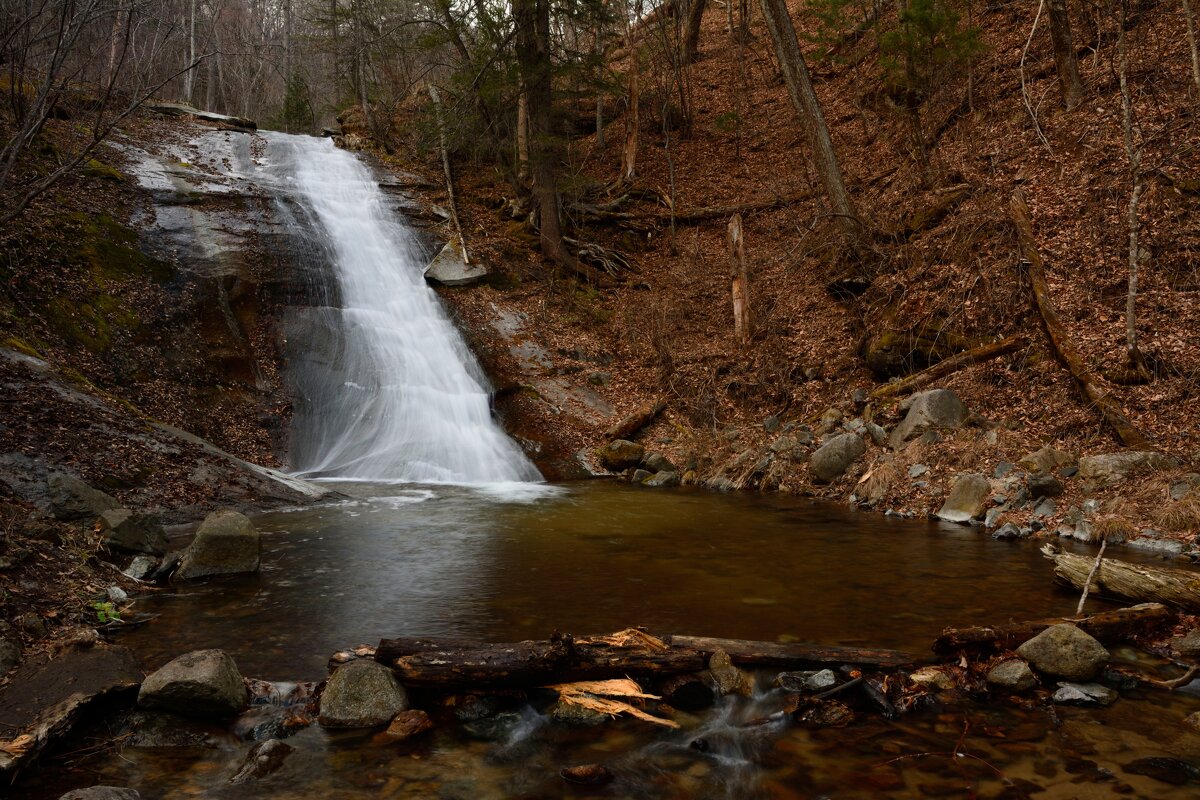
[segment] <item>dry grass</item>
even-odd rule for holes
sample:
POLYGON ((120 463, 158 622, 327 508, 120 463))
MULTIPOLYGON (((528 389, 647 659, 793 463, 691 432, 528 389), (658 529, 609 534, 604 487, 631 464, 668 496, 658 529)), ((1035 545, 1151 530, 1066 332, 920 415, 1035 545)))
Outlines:
POLYGON ((870 469, 860 481, 855 493, 862 499, 871 504, 876 504, 888 496, 901 476, 894 457, 890 455, 884 455, 877 459, 870 469))
POLYGON ((1191 532, 1200 530, 1200 494, 1197 490, 1193 490, 1177 501, 1168 503, 1160 507, 1155 513, 1153 517, 1156 526, 1163 530, 1170 532, 1191 532))
POLYGON ((1129 520, 1121 516, 1113 515, 1099 518, 1091 522, 1089 529, 1091 543, 1098 543, 1106 541, 1112 543, 1123 542, 1136 536, 1137 529, 1129 520))

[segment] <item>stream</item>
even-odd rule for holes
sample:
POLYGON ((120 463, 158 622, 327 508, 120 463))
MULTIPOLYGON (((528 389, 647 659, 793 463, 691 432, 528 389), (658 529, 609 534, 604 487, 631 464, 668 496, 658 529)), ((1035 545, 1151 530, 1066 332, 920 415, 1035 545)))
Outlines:
MULTIPOLYGON (((151 669, 188 650, 219 646, 234 655, 244 675, 280 681, 321 680, 328 657, 338 649, 397 635, 456 635, 503 641, 545 637, 554 630, 591 634, 642 624, 652 631, 902 648, 922 655, 942 627, 1071 613, 1077 598, 1051 584, 1051 566, 1031 545, 997 542, 971 528, 895 519, 792 498, 640 489, 614 484, 463 487, 340 483, 348 499, 313 508, 262 515, 264 561, 261 574, 176 586, 138 601, 138 610, 158 617, 121 637, 151 669)), ((621 798, 1014 797, 1192 797, 1196 789, 1140 774, 1149 769, 1179 780, 1178 764, 1144 759, 1200 759, 1200 735, 1182 721, 1200 708, 1198 694, 1135 688, 1109 709, 963 703, 915 712, 892 722, 867 714, 844 729, 807 730, 785 722, 746 726, 780 708, 783 698, 763 674, 754 698, 727 698, 706 713, 675 715, 682 728, 673 732, 623 718, 592 729, 557 724, 524 703, 469 727, 449 721, 424 740, 396 745, 369 731, 329 731, 315 725, 286 740, 295 749, 278 772, 255 784, 228 784, 250 745, 225 729, 208 729, 205 747, 129 747, 92 757, 71 756, 27 782, 17 797, 58 797, 53 791, 97 783, 137 787, 144 797, 389 798, 544 798, 583 795, 621 798), (570 787, 557 775, 562 766, 604 762, 617 778, 604 788, 570 787)), ((1153 674, 1162 667, 1127 649, 1115 659, 1138 662, 1153 674)), ((119 729, 92 731, 94 743, 109 742, 119 729)))

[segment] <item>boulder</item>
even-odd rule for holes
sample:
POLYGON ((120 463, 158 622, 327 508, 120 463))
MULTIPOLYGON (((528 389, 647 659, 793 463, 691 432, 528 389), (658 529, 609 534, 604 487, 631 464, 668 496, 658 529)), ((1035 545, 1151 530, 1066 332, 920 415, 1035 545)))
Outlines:
POLYGON ((681 482, 681 477, 678 472, 670 471, 662 471, 642 481, 643 485, 650 487, 672 487, 679 486, 681 482))
POLYGON ((127 509, 117 508, 103 511, 98 518, 99 531, 106 546, 115 550, 131 553, 143 553, 158 556, 165 554, 168 544, 164 529, 158 518, 152 515, 135 513, 127 509))
POLYGON ((888 445, 888 435, 885 429, 881 426, 873 422, 868 422, 865 426, 866 431, 877 446, 882 447, 888 445))
POLYGON ((134 789, 101 785, 74 790, 62 795, 58 800, 140 800, 140 794, 134 789))
POLYGON ((1060 496, 1064 491, 1064 486, 1058 478, 1051 474, 1032 474, 1028 479, 1027 484, 1029 497, 1036 499, 1060 496))
POLYGON ((1020 659, 1009 659, 996 665, 987 673, 986 680, 988 685, 993 688, 1016 693, 1027 691, 1037 686, 1038 680, 1026 662, 1020 659))
POLYGON ((609 470, 617 472, 636 467, 640 464, 644 456, 644 448, 640 445, 627 440, 617 439, 597 451, 597 456, 603 466, 609 470))
POLYGON ((261 539, 259 533, 244 515, 229 509, 222 509, 209 514, 201 524, 191 544, 183 552, 174 578, 186 580, 209 576, 254 572, 258 570, 261 556, 261 539))
POLYGON ((178 657, 148 676, 142 685, 138 695, 138 705, 143 708, 174 712, 188 716, 225 718, 234 716, 247 705, 247 689, 233 659, 222 650, 211 649, 191 652, 178 657))
POLYGON ((1003 540, 1015 540, 1027 538, 1033 531, 1021 528, 1012 522, 1008 522, 1003 525, 992 534, 992 539, 1003 540))
POLYGON ((890 441, 893 448, 898 449, 911 438, 931 429, 960 427, 968 420, 969 412, 956 393, 947 389, 937 389, 913 395, 900 408, 907 408, 907 414, 891 433, 890 441))
POLYGON ((851 464, 865 453, 866 445, 861 437, 851 432, 835 436, 811 454, 810 462, 810 473, 815 481, 827 483, 841 476, 851 464))
POLYGON ((678 469, 667 457, 660 453, 652 452, 645 455, 640 466, 653 473, 666 472, 677 472, 678 469))
POLYGON ((1018 463, 1021 468, 1032 474, 1050 474, 1063 467, 1067 467, 1077 464, 1077 459, 1073 454, 1059 450, 1047 445, 1021 458, 1018 463))
POLYGON ((320 698, 318 721, 322 726, 337 728, 362 728, 388 724, 399 712, 407 710, 409 706, 407 694, 397 681, 389 668, 374 661, 360 659, 340 666, 331 676, 320 698))
POLYGON ((1109 658, 1109 653, 1097 640, 1077 627, 1067 623, 1061 623, 1048 628, 1019 647, 1016 652, 1031 664, 1037 671, 1046 675, 1071 681, 1088 681, 1098 675, 1109 658))
POLYGON ((1059 687, 1054 694, 1052 700, 1055 704, 1107 706, 1115 702, 1118 698, 1117 692, 1101 684, 1095 683, 1076 683, 1065 682, 1059 683, 1059 687))
POLYGON ((126 576, 139 581, 144 581, 151 575, 159 563, 158 559, 148 555, 139 555, 134 558, 129 565, 123 572, 126 576))
POLYGON ((58 473, 49 476, 47 481, 49 500, 49 511, 55 518, 63 521, 90 520, 94 519, 104 512, 121 506, 116 499, 88 485, 72 474, 58 473))
POLYGON ((629 480, 633 483, 642 483, 651 479, 655 474, 645 469, 635 469, 629 480))
POLYGON ((423 272, 426 279, 445 286, 464 286, 474 284, 488 275, 490 271, 479 262, 466 263, 459 241, 455 240, 448 243, 438 252, 423 272))
POLYGON ((1148 473, 1173 467, 1176 463, 1172 458, 1161 453, 1146 451, 1125 451, 1122 452, 1088 456, 1079 459, 1079 476, 1085 480, 1100 486, 1110 486, 1121 482, 1135 473, 1148 473))
POLYGON ((939 519, 950 522, 965 523, 982 516, 990 500, 991 490, 989 481, 982 475, 976 473, 958 474, 949 495, 936 515, 939 519))

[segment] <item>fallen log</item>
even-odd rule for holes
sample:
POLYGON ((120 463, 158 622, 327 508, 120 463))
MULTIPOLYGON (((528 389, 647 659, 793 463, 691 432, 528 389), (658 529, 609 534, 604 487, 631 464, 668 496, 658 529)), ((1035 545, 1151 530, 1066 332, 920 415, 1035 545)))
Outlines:
MULTIPOLYGON (((1096 595, 1150 603, 1159 603, 1191 613, 1200 613, 1200 572, 1175 568, 1153 567, 1106 558, 1099 566, 1091 583, 1091 592, 1096 595)), ((1054 574, 1058 580, 1081 590, 1093 566, 1094 558, 1058 552, 1052 545, 1046 545, 1041 552, 1055 562, 1054 574)))
POLYGON ((892 382, 877 388, 870 393, 871 398, 878 399, 907 394, 968 366, 985 362, 1017 351, 1028 345, 1028 339, 1021 335, 1014 335, 998 342, 990 343, 962 352, 944 359, 923 370, 901 380, 892 382))
POLYGON ((703 671, 713 653, 723 649, 738 666, 790 669, 851 664, 879 668, 894 668, 914 663, 913 656, 896 651, 824 646, 798 643, 786 644, 687 636, 655 637, 633 629, 606 636, 576 637, 557 635, 549 640, 491 644, 458 639, 414 638, 383 639, 375 650, 374 660, 391 667, 405 686, 441 688, 538 686, 569 681, 600 680, 621 677, 663 677, 703 671))
POLYGON ((652 422, 664 411, 667 405, 665 401, 659 399, 648 405, 642 407, 610 426, 605 432, 605 436, 611 439, 626 439, 634 435, 652 422))
POLYGON ((1094 377, 1085 365, 1057 314, 1050 299, 1043 261, 1033 235, 1029 209, 1022 190, 1018 189, 1012 194, 1010 206, 1012 219, 1017 230, 1021 250, 1027 266, 1035 305, 1039 312, 1052 349, 1056 357, 1067 369, 1077 383, 1086 399, 1096 406, 1105 422, 1111 426, 1125 446, 1144 450, 1148 444, 1146 437, 1135 428, 1113 397, 1098 386, 1094 377))
POLYGON ((727 205, 677 210, 672 214, 671 209, 642 213, 631 211, 609 211, 600 206, 579 204, 569 208, 581 219, 597 223, 637 223, 651 221, 667 225, 673 220, 676 225, 693 224, 719 219, 725 219, 735 214, 783 208, 811 198, 812 194, 809 189, 760 199, 727 205))
POLYGON ((1165 627, 1176 619, 1176 612, 1159 603, 1146 603, 1136 606, 1098 613, 1082 618, 1062 618, 1015 622, 1001 625, 960 628, 946 628, 934 642, 933 651, 941 656, 965 650, 971 651, 993 648, 999 650, 1012 650, 1054 624, 1070 622, 1105 644, 1115 643, 1134 635, 1165 627))

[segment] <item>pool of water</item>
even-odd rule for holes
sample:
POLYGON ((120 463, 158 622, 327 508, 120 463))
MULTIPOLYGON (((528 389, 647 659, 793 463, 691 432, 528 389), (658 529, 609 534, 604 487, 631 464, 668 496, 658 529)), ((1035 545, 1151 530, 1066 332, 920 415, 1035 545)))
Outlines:
MULTIPOLYGON (((330 654, 348 646, 401 635, 453 635, 500 641, 547 637, 552 632, 599 633, 641 624, 654 632, 901 648, 923 655, 943 627, 1072 614, 1077 597, 1053 585, 1051 564, 1032 545, 994 541, 977 529, 890 518, 792 498, 641 489, 615 484, 596 483, 526 490, 343 484, 344 501, 256 518, 265 538, 262 574, 173 587, 139 600, 137 609, 156 618, 123 637, 151 669, 190 649, 219 646, 233 655, 245 675, 274 680, 321 680, 330 654)), ((296 749, 278 773, 255 785, 234 787, 227 782, 250 745, 218 730, 210 748, 126 748, 118 754, 68 759, 56 778, 44 773, 24 790, 26 797, 58 797, 51 789, 101 782, 137 787, 144 797, 535 798, 591 794, 624 798, 945 796, 1018 797, 1192 797, 1200 784, 1177 786, 1128 767, 1141 758, 1171 757, 1200 764, 1200 736, 1182 721, 1200 706, 1197 696, 1140 689, 1104 711, 997 704, 921 712, 894 722, 868 717, 839 730, 805 730, 789 724, 748 724, 777 710, 783 698, 765 689, 753 699, 731 699, 700 716, 679 715, 680 731, 663 731, 625 720, 583 730, 556 725, 527 707, 517 709, 504 730, 482 742, 450 723, 422 743, 399 745, 378 741, 373 732, 329 732, 314 726, 287 740, 296 749), (557 777, 561 767, 590 762, 607 763, 617 779, 604 789, 574 789, 557 777), (710 743, 706 752, 688 746, 699 737, 710 743)))

